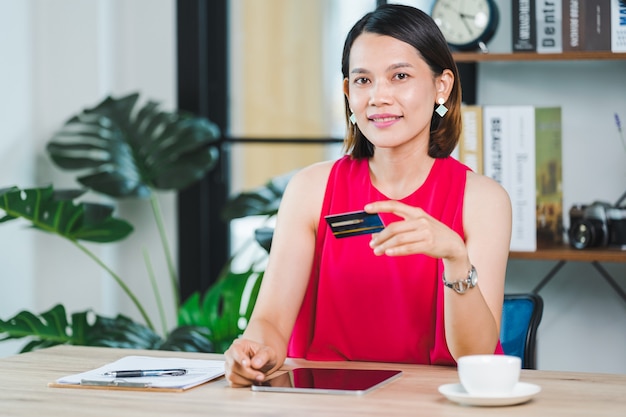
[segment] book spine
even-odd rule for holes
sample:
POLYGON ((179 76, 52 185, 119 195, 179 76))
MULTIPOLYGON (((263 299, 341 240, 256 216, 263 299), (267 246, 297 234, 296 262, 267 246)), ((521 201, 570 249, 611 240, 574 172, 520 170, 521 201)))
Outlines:
MULTIPOLYGON (((510 171, 511 167, 510 160, 510 133, 509 106, 487 105, 483 107, 483 163, 484 175, 490 177, 501 185, 505 190, 512 202, 511 190, 510 171)), ((512 250, 516 245, 512 236, 510 249, 512 250)))
POLYGON ((611 48, 612 52, 626 52, 626 0, 611 0, 611 48))
POLYGON ((536 202, 536 227, 538 244, 559 244, 563 242, 564 231, 563 224, 562 164, 562 132, 561 107, 540 107, 535 109, 535 126, 536 202))
POLYGON ((459 152, 458 157, 460 161, 469 167, 475 172, 481 174, 483 173, 483 134, 482 107, 479 105, 464 105, 461 110, 462 116, 462 129, 458 147, 459 152))
POLYGON ((585 23, 583 49, 590 51, 611 51, 611 7, 610 0, 584 0, 585 14, 585 23))
POLYGON ((535 0, 512 0, 512 48, 513 52, 532 52, 536 51, 536 35, 535 12, 535 0))
POLYGON ((535 153, 535 110, 533 106, 527 105, 511 106, 509 112, 510 130, 509 128, 510 150, 508 165, 511 171, 509 175, 509 191, 512 207, 512 232, 510 250, 515 251, 535 251, 537 247, 536 230, 535 153))
POLYGON ((563 51, 578 51, 582 49, 584 10, 581 3, 584 0, 563 0, 562 9, 562 25, 563 51))
POLYGON ((508 127, 508 109, 504 106, 496 106, 488 105, 483 107, 483 171, 485 175, 493 179, 501 185, 508 191, 508 185, 507 174, 504 168, 506 164, 506 155, 508 155, 508 142, 505 138, 507 134, 506 130, 508 127))
POLYGON ((536 0, 535 9, 537 40, 537 53, 561 53, 563 50, 562 5, 562 0, 536 0))

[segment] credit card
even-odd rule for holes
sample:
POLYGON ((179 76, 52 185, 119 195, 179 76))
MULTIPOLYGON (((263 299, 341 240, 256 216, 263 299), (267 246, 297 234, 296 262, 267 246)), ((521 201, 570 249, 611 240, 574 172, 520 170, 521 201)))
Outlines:
POLYGON ((356 212, 351 212, 325 216, 325 219, 330 227, 335 237, 340 238, 380 232, 384 229, 384 225, 378 213, 367 213, 364 211, 358 211, 356 212))

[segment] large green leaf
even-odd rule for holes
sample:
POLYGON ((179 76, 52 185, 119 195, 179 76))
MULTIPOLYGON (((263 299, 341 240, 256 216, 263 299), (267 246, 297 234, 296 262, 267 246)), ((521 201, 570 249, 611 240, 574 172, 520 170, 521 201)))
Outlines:
POLYGON ((71 190, 57 191, 50 186, 42 188, 22 189, 15 187, 0 190, 0 209, 5 212, 5 216, 0 219, 0 223, 19 218, 30 221, 35 228, 60 235, 73 241, 80 240, 95 242, 112 242, 121 240, 130 234, 134 228, 124 220, 112 218, 113 208, 107 205, 91 203, 76 203, 72 200, 84 193, 79 190, 71 190))
POLYGON ((96 191, 115 197, 148 197, 153 189, 181 190, 200 179, 217 163, 219 153, 217 145, 220 138, 219 128, 209 120, 182 112, 166 112, 159 110, 158 103, 150 101, 135 112, 139 94, 135 93, 117 99, 108 97, 95 107, 84 111, 68 120, 61 130, 54 135, 47 148, 52 160, 63 169, 88 171, 77 179, 80 183, 96 191))
POLYGON ((50 310, 44 313, 39 317, 28 311, 22 311, 12 318, 5 322, 0 319, 0 341, 11 339, 18 339, 33 336, 49 342, 53 344, 68 343, 71 339, 69 332, 69 327, 64 307, 59 304, 50 310))
POLYGON ((183 351, 212 352, 216 351, 212 342, 212 337, 211 332, 208 328, 201 326, 180 326, 173 330, 162 343, 159 348, 162 350, 183 351))
POLYGON ((38 316, 28 311, 23 311, 6 321, 0 320, 0 342, 5 340, 26 338, 30 341, 22 348, 22 352, 27 352, 35 349, 62 344, 138 349, 153 349, 185 351, 213 352, 213 346, 209 339, 210 333, 206 328, 187 326, 178 328, 171 332, 165 340, 145 326, 135 322, 131 319, 122 315, 112 318, 103 317, 95 314, 90 310, 71 314, 71 323, 67 317, 65 308, 60 304, 38 316))
POLYGON ((125 316, 119 315, 114 318, 103 317, 98 315, 93 325, 88 325, 84 328, 85 334, 84 344, 90 346, 97 346, 138 349, 157 349, 161 343, 161 337, 148 327, 136 322, 125 316))
POLYGON ((277 213, 282 197, 289 181, 295 173, 295 170, 286 174, 273 178, 263 186, 239 194, 230 199, 223 208, 221 215, 224 220, 230 220, 249 216, 260 215, 272 216, 277 213))
POLYGON ((195 293, 186 300, 179 310, 178 322, 180 326, 197 326, 209 328, 211 334, 211 339, 217 352, 224 352, 233 340, 241 334, 247 325, 257 298, 263 275, 263 272, 255 271, 251 269, 243 273, 236 273, 229 271, 218 280, 208 291, 202 300, 199 293, 195 293))

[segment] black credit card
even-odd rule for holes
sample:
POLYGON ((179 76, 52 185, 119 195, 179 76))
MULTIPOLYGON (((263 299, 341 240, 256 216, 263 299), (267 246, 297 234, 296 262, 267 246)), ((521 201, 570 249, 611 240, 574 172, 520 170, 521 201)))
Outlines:
POLYGON ((325 216, 325 219, 330 227, 335 237, 340 238, 380 232, 384 229, 384 225, 378 213, 368 213, 364 211, 359 211, 357 212, 352 212, 325 216))

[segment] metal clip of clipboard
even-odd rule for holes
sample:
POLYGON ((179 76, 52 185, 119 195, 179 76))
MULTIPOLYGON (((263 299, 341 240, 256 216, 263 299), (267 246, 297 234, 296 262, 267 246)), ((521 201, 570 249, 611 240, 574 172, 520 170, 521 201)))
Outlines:
POLYGON ((82 379, 80 385, 86 386, 111 387, 143 388, 150 388, 153 384, 150 382, 133 382, 122 379, 104 380, 90 380, 82 379))

